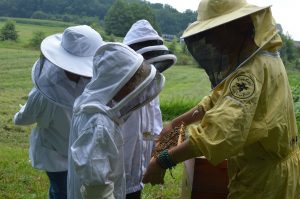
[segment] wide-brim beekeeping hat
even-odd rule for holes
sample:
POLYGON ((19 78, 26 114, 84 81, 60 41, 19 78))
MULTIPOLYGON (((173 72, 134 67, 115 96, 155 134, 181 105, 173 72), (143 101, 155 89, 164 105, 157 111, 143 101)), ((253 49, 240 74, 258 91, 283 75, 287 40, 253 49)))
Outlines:
POLYGON ((198 10, 198 14, 197 21, 194 22, 187 27, 182 36, 184 38, 206 31, 214 28, 221 25, 235 20, 252 14, 271 7, 269 6, 260 7, 255 5, 249 4, 244 0, 203 0, 199 3, 198 10))
POLYGON ((65 70, 75 74, 88 77, 92 77, 93 69, 93 57, 98 48, 104 43, 100 34, 90 27, 86 25, 80 25, 78 26, 73 26, 65 29, 63 33, 55 34, 47 37, 42 41, 41 46, 41 51, 44 56, 51 62, 57 66, 65 70))

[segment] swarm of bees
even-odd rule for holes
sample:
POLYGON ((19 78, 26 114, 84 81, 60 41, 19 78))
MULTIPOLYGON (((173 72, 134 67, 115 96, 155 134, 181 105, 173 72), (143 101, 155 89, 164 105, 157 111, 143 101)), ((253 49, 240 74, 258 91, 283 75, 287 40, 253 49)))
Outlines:
POLYGON ((159 137, 156 141, 156 145, 154 150, 152 154, 153 158, 154 156, 156 159, 159 154, 161 152, 166 149, 169 149, 176 146, 181 143, 185 141, 186 133, 186 128, 183 122, 181 125, 174 128, 173 131, 171 131, 167 132, 160 136, 159 137))

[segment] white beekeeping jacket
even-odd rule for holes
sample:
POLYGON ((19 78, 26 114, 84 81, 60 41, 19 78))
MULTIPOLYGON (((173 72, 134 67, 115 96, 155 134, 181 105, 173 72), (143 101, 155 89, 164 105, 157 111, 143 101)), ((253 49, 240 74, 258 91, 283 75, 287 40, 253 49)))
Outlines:
MULTIPOLYGON (((40 76, 39 81, 45 85, 50 85, 46 89, 42 91, 38 89, 36 85, 33 88, 30 93, 26 104, 14 115, 14 123, 17 125, 28 125, 36 123, 36 127, 32 130, 30 138, 30 146, 29 153, 31 162, 33 167, 39 169, 51 172, 67 171, 68 149, 69 133, 72 114, 72 110, 70 107, 60 106, 60 101, 65 101, 69 103, 73 103, 78 95, 81 94, 87 82, 85 79, 81 79, 77 84, 69 80, 66 76, 63 70, 57 67, 47 60, 46 59, 43 65, 51 70, 51 76, 57 78, 50 78, 46 75, 40 76), (72 87, 72 91, 76 91, 77 94, 65 95, 65 99, 54 98, 58 101, 51 100, 47 97, 49 93, 57 93, 67 87, 72 87)), ((34 65, 32 74, 35 74, 35 70, 40 68, 38 60, 34 65)), ((33 76, 33 82, 36 82, 34 75, 33 76)))
POLYGON ((126 193, 132 193, 142 189, 143 188, 142 177, 148 165, 151 158, 151 153, 153 149, 154 144, 153 139, 148 139, 148 137, 152 138, 159 134, 162 128, 162 119, 161 112, 159 106, 159 99, 158 97, 140 109, 132 113, 131 115, 122 126, 122 134, 124 137, 125 161, 126 181, 126 193), (147 135, 147 139, 144 139, 145 135, 147 135))
MULTIPOLYGON (((154 145, 153 138, 161 132, 163 126, 161 110, 160 109, 159 96, 148 104, 137 111, 133 112, 131 116, 122 126, 122 131, 124 138, 125 160, 126 182, 126 188, 127 194, 141 190, 143 188, 142 177, 150 161, 152 152, 154 145)), ((130 46, 132 48, 138 53, 142 55, 148 64, 153 64, 160 73, 176 63, 176 56, 172 54, 164 44, 163 46, 163 39, 158 34, 148 21, 143 19, 134 23, 124 38, 123 43, 130 46)))
POLYGON ((125 198, 126 193, 124 163, 124 159, 123 138, 119 127, 130 115, 135 110, 140 108, 155 98, 161 90, 164 84, 164 78, 161 74, 157 73, 155 67, 151 65, 147 65, 149 73, 128 95, 118 102, 114 102, 113 98, 130 79, 140 67, 143 62, 143 58, 128 47, 119 43, 107 43, 98 49, 94 58, 94 66, 92 79, 85 89, 83 93, 75 102, 73 111, 74 111, 71 128, 69 162, 68 185, 68 199, 93 198, 115 198, 120 199, 125 198))

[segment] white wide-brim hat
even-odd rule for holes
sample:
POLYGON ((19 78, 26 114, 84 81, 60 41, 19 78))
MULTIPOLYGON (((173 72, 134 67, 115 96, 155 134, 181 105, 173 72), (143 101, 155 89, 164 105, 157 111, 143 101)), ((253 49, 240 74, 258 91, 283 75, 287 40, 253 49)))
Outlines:
POLYGON ((249 4, 244 0, 202 0, 199 5, 198 10, 198 14, 197 21, 194 22, 187 27, 182 36, 184 38, 206 31, 221 25, 232 21, 260 11, 269 8, 270 6, 259 7, 259 6, 249 4))
POLYGON ((86 25, 80 25, 67 28, 62 34, 56 34, 49 36, 42 41, 41 46, 41 51, 44 56, 51 62, 57 66, 65 70, 75 74, 88 77, 92 77, 93 71, 93 57, 98 48, 104 43, 102 38, 99 33, 90 27, 86 25))

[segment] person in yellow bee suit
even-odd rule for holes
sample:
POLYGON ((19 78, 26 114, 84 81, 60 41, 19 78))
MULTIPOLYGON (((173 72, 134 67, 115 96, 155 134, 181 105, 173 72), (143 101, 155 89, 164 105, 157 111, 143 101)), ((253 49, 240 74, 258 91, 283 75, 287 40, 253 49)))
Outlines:
POLYGON ((300 197, 300 154, 297 139, 298 133, 291 92, 286 72, 278 51, 283 44, 276 28, 276 24, 272 16, 270 6, 260 7, 249 4, 244 0, 202 0, 199 5, 197 21, 188 26, 183 35, 184 40, 191 54, 208 75, 212 86, 212 91, 209 96, 204 97, 200 103, 189 111, 175 118, 165 126, 160 135, 164 136, 166 132, 171 131, 183 122, 188 126, 189 139, 175 147, 160 153, 157 158, 152 158, 143 179, 143 183, 159 184, 163 183, 166 169, 172 168, 178 163, 194 157, 205 156, 214 166, 228 159, 229 193, 227 197, 231 199, 260 198, 296 199, 300 197))

